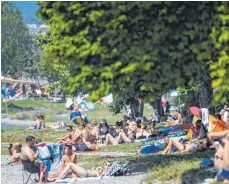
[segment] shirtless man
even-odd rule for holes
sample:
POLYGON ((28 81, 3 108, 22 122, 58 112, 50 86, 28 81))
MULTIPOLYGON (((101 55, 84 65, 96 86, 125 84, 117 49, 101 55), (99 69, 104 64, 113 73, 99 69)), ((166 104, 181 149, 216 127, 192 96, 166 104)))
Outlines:
POLYGON ((35 165, 34 161, 36 161, 38 157, 38 151, 34 152, 34 150, 32 149, 35 144, 35 137, 31 136, 27 136, 26 139, 26 144, 22 147, 21 152, 21 157, 22 161, 24 164, 24 169, 29 172, 32 173, 38 173, 40 177, 39 183, 42 183, 42 179, 43 179, 40 174, 40 165, 35 165))

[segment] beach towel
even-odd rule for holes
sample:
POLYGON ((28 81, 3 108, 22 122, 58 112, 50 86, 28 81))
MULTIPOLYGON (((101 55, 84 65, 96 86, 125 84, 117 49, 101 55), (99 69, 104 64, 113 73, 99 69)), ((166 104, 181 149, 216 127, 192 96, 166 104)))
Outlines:
POLYGON ((209 121, 209 112, 207 108, 202 108, 201 111, 202 119, 201 117, 202 123, 204 126, 208 131, 208 133, 211 129, 211 125, 209 121))
POLYGON ((52 158, 54 164, 55 163, 59 163, 61 161, 64 151, 64 146, 61 144, 47 144, 48 149, 50 153, 50 157, 52 158))
POLYGON ((38 158, 41 160, 49 159, 51 156, 50 152, 47 146, 41 146, 43 147, 38 147, 38 158))
POLYGON ((83 125, 84 122, 81 116, 81 114, 78 110, 77 112, 73 111, 72 111, 70 115, 70 120, 75 124, 83 125))

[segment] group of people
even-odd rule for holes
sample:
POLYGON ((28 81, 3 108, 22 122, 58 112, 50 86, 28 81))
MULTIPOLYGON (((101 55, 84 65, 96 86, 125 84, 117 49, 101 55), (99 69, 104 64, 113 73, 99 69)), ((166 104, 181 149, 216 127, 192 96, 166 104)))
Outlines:
MULTIPOLYGON (((39 180, 35 181, 40 184, 45 183, 49 181, 53 181, 64 178, 68 175, 81 178, 84 177, 103 176, 107 170, 109 168, 107 167, 103 167, 105 168, 100 167, 95 169, 89 170, 87 170, 77 165, 77 155, 75 154, 74 147, 70 144, 65 144, 64 149, 64 153, 61 160, 61 170, 56 173, 52 175, 47 174, 51 171, 51 167, 52 163, 51 158, 47 158, 42 160, 38 160, 39 156, 39 146, 41 146, 41 143, 37 142, 34 136, 27 136, 25 145, 20 145, 22 144, 16 143, 10 148, 11 154, 9 158, 7 159, 13 164, 18 164, 22 163, 24 165, 24 169, 30 173, 37 173, 39 176, 39 180)), ((42 144, 43 147, 46 144, 42 144)))
POLYGON ((36 130, 37 129, 41 129, 46 127, 46 124, 44 120, 44 116, 40 115, 41 116, 37 115, 33 118, 35 119, 34 122, 31 127, 27 128, 29 129, 33 129, 36 130))
MULTIPOLYGON (((67 125, 67 134, 64 136, 59 138, 55 144, 60 144, 64 145, 64 154, 61 163, 61 170, 53 175, 48 176, 48 173, 51 169, 51 160, 47 159, 41 161, 41 164, 34 164, 38 158, 38 147, 33 136, 27 136, 25 145, 18 143, 15 144, 9 148, 10 153, 9 162, 14 163, 18 163, 23 162, 29 166, 25 167, 29 170, 33 169, 40 174, 40 178, 39 183, 60 179, 65 177, 70 173, 75 177, 102 176, 107 171, 108 166, 101 168, 97 168, 93 170, 87 170, 77 165, 76 166, 77 160, 76 152, 87 151, 99 151, 100 149, 98 143, 115 145, 123 143, 131 143, 135 140, 153 137, 159 135, 155 128, 155 122, 153 116, 150 116, 148 120, 147 119, 148 127, 139 119, 134 119, 128 116, 124 115, 122 120, 116 123, 115 127, 109 126, 106 120, 103 118, 99 124, 94 120, 90 121, 82 118, 80 112, 79 113, 76 108, 71 110, 74 114, 73 117, 81 117, 82 123, 73 118, 70 118, 75 125, 76 125, 74 129, 72 125, 67 125)), ((225 121, 228 117, 228 112, 229 110, 227 105, 225 105, 218 118, 216 118, 216 125, 213 123, 214 121, 206 108, 200 109, 199 114, 193 114, 193 123, 190 130, 191 134, 190 141, 181 142, 174 138, 164 137, 164 150, 159 153, 161 154, 169 154, 175 149, 180 152, 194 152, 200 150, 204 150, 208 148, 216 148, 215 167, 219 172, 215 180, 229 180, 229 131, 225 121), (208 136, 209 142, 197 142, 195 140, 203 137, 201 131, 205 132, 204 136, 208 136), (218 122, 223 123, 222 129, 216 128, 218 122), (213 141, 217 139, 218 143, 213 141)), ((37 117, 33 128, 39 129, 45 125, 43 116, 37 117)), ((176 124, 182 124, 182 117, 178 111, 176 111, 177 120, 176 124)))

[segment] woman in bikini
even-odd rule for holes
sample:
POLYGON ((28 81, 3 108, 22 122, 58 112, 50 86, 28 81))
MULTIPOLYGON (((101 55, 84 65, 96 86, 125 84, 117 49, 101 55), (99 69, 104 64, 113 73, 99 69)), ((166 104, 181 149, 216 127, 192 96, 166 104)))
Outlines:
POLYGON ((58 140, 56 144, 64 144, 65 145, 71 143, 71 140, 72 142, 74 131, 73 133, 73 128, 70 124, 68 127, 67 125, 67 130, 68 134, 65 136, 61 138, 58 138, 58 140))
MULTIPOLYGON (((77 163, 77 158, 76 154, 72 151, 72 146, 67 144, 68 145, 65 145, 64 155, 63 155, 61 163, 61 171, 58 172, 54 174, 49 176, 48 180, 53 180, 51 179, 55 178, 59 177, 61 173, 64 169, 68 163, 77 163)), ((72 174, 74 178, 74 176, 73 174, 70 170, 68 174, 72 174)))
POLYGON ((104 169, 101 167, 99 167, 94 170, 87 170, 71 162, 69 162, 61 173, 58 177, 52 179, 53 181, 56 180, 64 179, 69 172, 70 171, 72 171, 76 176, 80 178, 93 177, 103 176, 106 172, 108 168, 104 168, 104 169))
POLYGON ((161 154, 170 154, 172 151, 172 147, 175 146, 179 151, 180 152, 195 152, 197 149, 197 145, 194 143, 186 142, 188 143, 182 144, 178 141, 177 140, 166 137, 165 140, 165 147, 164 151, 161 152, 161 154))

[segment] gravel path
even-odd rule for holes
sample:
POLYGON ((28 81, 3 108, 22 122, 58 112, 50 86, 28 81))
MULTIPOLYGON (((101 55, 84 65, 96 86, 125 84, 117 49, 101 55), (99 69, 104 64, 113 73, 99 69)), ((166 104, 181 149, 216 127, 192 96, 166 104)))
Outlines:
MULTIPOLYGON (((135 184, 142 184, 146 176, 146 174, 141 172, 135 172, 130 175, 118 177, 105 177, 101 179, 102 178, 81 178, 74 182, 68 182, 71 183, 90 184, 98 184, 102 183, 117 184, 121 184, 119 183, 126 184, 130 184, 128 183, 135 184)), ((4 184, 23 184, 22 169, 21 165, 16 165, 14 166, 1 166, 1 183, 4 184)), ((50 174, 52 174, 60 170, 60 164, 53 164, 52 167, 50 174)), ((4 160, 7 158, 6 156, 2 155, 2 160, 4 160)), ((49 184, 54 184, 55 182, 51 183, 49 184)), ((29 184, 31 183, 30 181, 29 184)))

